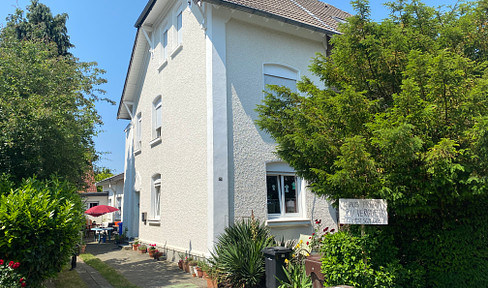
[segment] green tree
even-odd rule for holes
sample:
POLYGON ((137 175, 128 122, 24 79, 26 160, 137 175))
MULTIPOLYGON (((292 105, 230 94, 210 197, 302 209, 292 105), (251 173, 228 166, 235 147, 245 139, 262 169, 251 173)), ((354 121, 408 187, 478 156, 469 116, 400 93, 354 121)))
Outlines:
MULTIPOLYGON (((309 68, 322 80, 326 89, 321 89, 307 78, 298 83, 299 95, 281 87, 275 87, 257 109, 260 115, 257 124, 277 141, 277 153, 311 183, 312 191, 336 201, 340 198, 383 198, 388 200, 390 219, 389 231, 395 235, 398 246, 414 253, 401 256, 404 264, 425 263, 427 287, 448 279, 445 274, 465 273, 457 277, 463 286, 474 279, 486 286, 488 279, 481 275, 473 275, 476 266, 463 263, 463 269, 440 269, 448 258, 456 262, 462 253, 446 244, 446 229, 461 229, 456 224, 475 214, 465 209, 475 203, 486 201, 488 172, 488 69, 488 41, 486 25, 488 21, 488 1, 482 0, 437 10, 417 1, 399 1, 388 4, 391 12, 389 18, 379 23, 371 21, 369 7, 366 1, 353 1, 357 14, 341 27, 343 34, 333 37, 332 44, 334 48, 331 56, 317 55, 309 68), (441 254, 448 255, 435 264, 425 258, 429 249, 419 244, 418 238, 440 237, 441 254), (421 227, 435 228, 429 232, 421 227), (467 211, 460 214, 452 210, 467 211)), ((484 256, 471 253, 464 257, 478 263, 484 256)), ((487 220, 485 216, 478 216, 469 223, 475 226, 487 220)), ((478 241, 474 246, 486 247, 478 241)))
POLYGON ((96 67, 96 63, 81 62, 69 53, 60 52, 60 45, 66 49, 70 46, 67 36, 60 40, 58 36, 50 34, 55 32, 65 36, 64 16, 52 17, 48 8, 34 1, 25 19, 18 13, 12 17, 0 35, 0 172, 12 175, 12 180, 16 181, 36 175, 40 179, 47 179, 54 174, 73 183, 82 184, 83 178, 97 157, 92 137, 97 134, 101 120, 95 109, 95 102, 101 100, 98 95, 105 93, 96 86, 107 82, 99 76, 105 72, 96 67), (24 31, 20 40, 17 33, 10 33, 15 30, 24 31), (48 27, 50 32, 41 32, 48 27))
POLYGON ((56 43, 58 54, 65 56, 70 54, 68 50, 75 46, 70 42, 66 24, 68 17, 66 13, 60 14, 53 16, 50 10, 51 9, 37 0, 33 0, 27 8, 28 13, 24 16, 24 11, 20 9, 16 10, 15 14, 11 14, 7 19, 7 26, 2 32, 2 34, 10 34, 20 40, 41 40, 47 43, 52 42, 56 43))
MULTIPOLYGON (((107 178, 114 176, 114 175, 111 170, 111 169, 104 167, 96 167, 94 170, 94 174, 95 182, 99 182, 107 178)), ((102 192, 102 187, 100 186, 96 188, 98 192, 102 192)))

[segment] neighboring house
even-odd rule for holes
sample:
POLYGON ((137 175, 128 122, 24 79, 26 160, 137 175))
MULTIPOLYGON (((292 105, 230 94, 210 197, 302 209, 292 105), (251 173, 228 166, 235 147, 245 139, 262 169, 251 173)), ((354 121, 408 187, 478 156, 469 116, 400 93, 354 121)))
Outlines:
POLYGON ((96 187, 102 187, 102 191, 108 194, 107 206, 108 205, 119 209, 120 210, 106 215, 108 222, 124 221, 123 212, 123 204, 124 182, 124 173, 120 173, 120 174, 107 178, 96 183, 96 187))
MULTIPOLYGON (((80 195, 85 206, 85 210, 86 210, 95 206, 102 205, 108 205, 108 192, 98 192, 93 172, 92 170, 91 172, 87 174, 85 181, 87 187, 83 190, 78 192, 80 195)), ((89 220, 95 221, 98 223, 107 222, 108 220, 107 216, 105 215, 97 217, 90 216, 85 214, 86 218, 89 220)))
POLYGON ((129 236, 138 236, 141 241, 199 255, 208 255, 218 235, 229 225, 252 214, 266 223, 278 238, 298 238, 300 234, 311 234, 313 230, 312 219, 320 218, 325 225, 336 226, 336 212, 325 199, 314 195, 306 187, 306 182, 296 176, 293 169, 276 156, 274 141, 255 125, 257 104, 261 103, 266 84, 285 85, 296 91, 296 81, 306 74, 316 83, 321 83, 318 78, 310 74, 308 67, 316 52, 328 53, 330 36, 338 33, 337 27, 349 14, 325 3, 313 0, 205 0, 201 1, 163 0, 150 0, 136 23, 137 31, 117 118, 131 120, 126 129, 124 212, 130 214, 129 236))

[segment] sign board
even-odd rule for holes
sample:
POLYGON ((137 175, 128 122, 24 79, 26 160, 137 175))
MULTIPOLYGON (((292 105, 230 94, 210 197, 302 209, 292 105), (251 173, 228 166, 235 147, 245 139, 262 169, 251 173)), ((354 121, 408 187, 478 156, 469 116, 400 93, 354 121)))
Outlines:
POLYGON ((387 204, 386 200, 380 199, 339 199, 339 224, 355 224, 378 225, 387 225, 388 223, 387 204))

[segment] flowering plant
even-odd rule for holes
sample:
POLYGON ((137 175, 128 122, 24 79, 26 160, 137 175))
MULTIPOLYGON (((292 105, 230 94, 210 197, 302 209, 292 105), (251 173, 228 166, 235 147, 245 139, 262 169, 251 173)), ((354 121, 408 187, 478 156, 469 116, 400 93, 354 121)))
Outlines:
POLYGON ((305 243, 310 247, 311 251, 319 251, 319 247, 321 243, 326 236, 327 235, 332 234, 336 231, 335 230, 334 228, 329 230, 329 227, 322 228, 321 225, 321 220, 319 219, 315 219, 315 224, 314 231, 310 237, 309 236, 309 240, 305 243))
POLYGON ((150 245, 149 250, 156 250, 156 244, 148 244, 150 245))
POLYGON ((12 288, 17 287, 24 287, 26 286, 26 282, 25 278, 20 275, 16 269, 20 266, 20 263, 18 262, 11 261, 7 264, 3 259, 0 259, 0 287, 12 288))

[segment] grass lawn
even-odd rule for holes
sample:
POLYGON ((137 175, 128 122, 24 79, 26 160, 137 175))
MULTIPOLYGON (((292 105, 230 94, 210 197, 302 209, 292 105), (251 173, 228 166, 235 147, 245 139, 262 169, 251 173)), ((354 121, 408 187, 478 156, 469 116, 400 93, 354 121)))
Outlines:
POLYGON ((85 263, 91 266, 99 272, 113 287, 118 288, 138 288, 138 286, 134 285, 127 280, 123 275, 118 272, 113 268, 91 254, 90 253, 87 253, 79 255, 85 263))
POLYGON ((70 266, 71 265, 67 266, 59 273, 55 279, 49 280, 46 284, 45 282, 46 287, 51 288, 89 288, 86 284, 81 278, 79 274, 76 270, 70 271, 69 270, 70 266))

